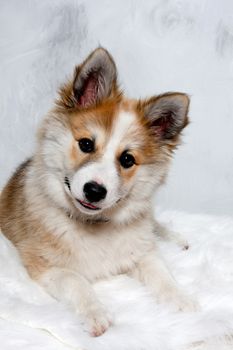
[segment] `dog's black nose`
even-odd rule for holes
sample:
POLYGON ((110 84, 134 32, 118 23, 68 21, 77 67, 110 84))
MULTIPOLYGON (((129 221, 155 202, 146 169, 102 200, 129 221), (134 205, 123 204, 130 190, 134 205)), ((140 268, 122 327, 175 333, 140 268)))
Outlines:
POLYGON ((94 182, 89 182, 84 185, 83 191, 87 200, 90 202, 97 202, 105 198, 107 193, 107 191, 105 187, 101 185, 100 185, 96 182, 92 181, 94 182))

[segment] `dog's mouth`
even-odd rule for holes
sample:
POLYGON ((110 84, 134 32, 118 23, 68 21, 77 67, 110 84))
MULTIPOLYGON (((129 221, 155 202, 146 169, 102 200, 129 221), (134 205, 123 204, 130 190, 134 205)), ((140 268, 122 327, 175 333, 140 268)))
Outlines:
MULTIPOLYGON (((75 198, 76 203, 77 202, 83 207, 90 210, 97 211, 97 210, 101 210, 101 208, 96 206, 89 202, 88 202, 75 198)), ((68 188, 71 195, 73 197, 71 192, 71 188, 69 178, 67 176, 64 178, 64 182, 67 188, 68 188)))
POLYGON ((78 202, 79 203, 85 208, 92 210, 99 210, 102 209, 98 207, 93 205, 93 204, 77 199, 76 199, 78 202))

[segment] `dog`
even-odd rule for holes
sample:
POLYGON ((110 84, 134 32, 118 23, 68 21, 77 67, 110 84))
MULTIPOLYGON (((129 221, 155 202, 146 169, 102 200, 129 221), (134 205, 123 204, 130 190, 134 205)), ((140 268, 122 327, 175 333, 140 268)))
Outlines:
POLYGON ((96 296, 92 284, 96 281, 120 274, 126 274, 140 281, 147 287, 158 302, 171 302, 178 310, 194 310, 194 303, 177 284, 160 256, 155 231, 160 235, 165 232, 153 218, 152 207, 152 197, 154 192, 165 180, 174 151, 179 144, 181 131, 188 123, 189 98, 185 93, 171 92, 139 100, 126 98, 118 86, 116 65, 108 51, 100 47, 93 51, 82 64, 76 67, 73 78, 61 87, 55 105, 42 122, 37 135, 37 145, 34 155, 19 167, 1 193, 0 214, 0 226, 4 234, 18 249, 23 263, 32 279, 38 282, 53 297, 70 305, 85 318, 91 336, 98 336, 104 333, 112 323, 111 318, 96 296))

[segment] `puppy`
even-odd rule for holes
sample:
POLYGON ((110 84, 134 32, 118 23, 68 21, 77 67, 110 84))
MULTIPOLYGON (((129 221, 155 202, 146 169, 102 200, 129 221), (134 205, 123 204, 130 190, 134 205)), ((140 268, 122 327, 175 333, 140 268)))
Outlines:
POLYGON ((110 54, 104 48, 98 48, 88 56, 86 60, 74 70, 74 78, 62 87, 56 104, 43 121, 38 132, 36 151, 32 157, 20 166, 3 190, 0 207, 0 226, 6 237, 12 241, 19 251, 23 262, 30 276, 39 283, 54 297, 69 304, 85 317, 91 334, 96 337, 105 332, 111 323, 111 319, 92 288, 93 281, 124 273, 134 277, 146 285, 158 302, 172 302, 179 310, 193 309, 193 303, 179 288, 161 258, 157 246, 154 230, 159 228, 154 221, 152 211, 152 195, 165 179, 173 153, 179 143, 181 130, 188 124, 189 97, 182 93, 167 93, 144 100, 127 99, 118 87, 116 66, 110 54))

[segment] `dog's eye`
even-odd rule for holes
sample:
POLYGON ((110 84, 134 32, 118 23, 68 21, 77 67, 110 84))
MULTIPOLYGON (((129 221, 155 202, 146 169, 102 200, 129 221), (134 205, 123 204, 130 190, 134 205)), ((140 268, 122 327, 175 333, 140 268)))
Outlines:
POLYGON ((121 155, 119 159, 121 166, 125 168, 129 168, 133 166, 135 163, 135 158, 130 154, 126 151, 124 151, 121 155))
POLYGON ((78 141, 79 145, 80 148, 82 152, 86 153, 90 153, 94 151, 94 141, 90 139, 86 138, 83 138, 78 141))

